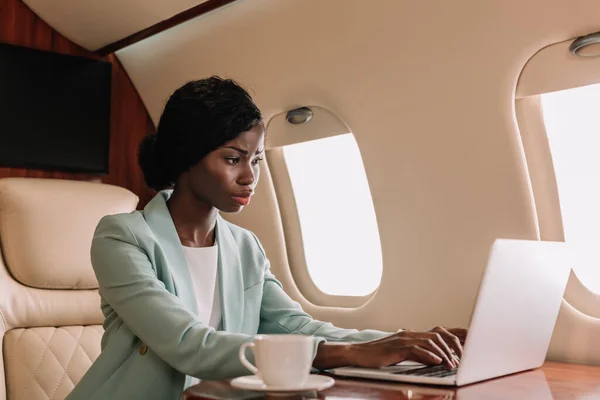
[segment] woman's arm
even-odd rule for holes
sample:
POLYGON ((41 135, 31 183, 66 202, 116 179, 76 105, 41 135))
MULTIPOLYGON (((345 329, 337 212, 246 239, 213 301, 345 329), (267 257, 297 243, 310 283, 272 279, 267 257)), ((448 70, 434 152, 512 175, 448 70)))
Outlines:
POLYGON ((290 299, 269 271, 265 278, 263 300, 261 311, 261 333, 293 333, 318 336, 324 338, 329 342, 319 342, 313 362, 313 367, 320 370, 346 366, 357 366, 374 368, 391 365, 407 360, 417 361, 429 365, 436 365, 442 363, 449 368, 454 368, 459 364, 454 360, 453 351, 458 357, 462 356, 462 346, 457 336, 441 327, 435 328, 429 332, 400 331, 395 334, 370 330, 361 331, 337 328, 330 323, 314 320, 302 310, 299 304, 290 299))
POLYGON ((317 353, 312 366, 320 370, 346 366, 357 366, 375 368, 392 365, 407 360, 415 361, 429 365, 443 364, 448 368, 458 367, 459 359, 462 354, 462 347, 457 337, 449 333, 447 337, 437 331, 423 332, 403 331, 381 339, 360 343, 321 343, 317 349, 317 353))
MULTIPOLYGON (((301 306, 285 293, 280 283, 270 271, 270 265, 265 255, 265 273, 259 333, 293 333, 311 335, 324 338, 327 342, 318 344, 313 366, 319 369, 325 369, 344 366, 354 366, 377 367, 395 364, 404 360, 413 360, 428 364, 437 364, 444 363, 448 368, 456 367, 453 352, 460 357, 462 353, 462 346, 457 336, 441 327, 437 327, 428 332, 401 331, 396 333, 391 333, 372 330, 359 330, 337 328, 330 323, 315 320, 302 310, 301 306)), ((256 243, 265 254, 258 240, 255 236, 256 243)))
POLYGON ((329 342, 363 342, 383 338, 393 334, 375 330, 367 330, 345 329, 336 327, 330 323, 315 320, 303 310, 299 304, 291 299, 284 291, 280 283, 271 272, 266 260, 263 290, 263 297, 261 307, 261 317, 259 333, 294 333, 317 336, 323 338, 329 342))
POLYGON ((367 330, 345 329, 336 327, 330 323, 315 320, 303 310, 299 304, 291 299, 284 291, 281 284, 270 271, 270 264, 262 246, 256 235, 252 235, 262 255, 263 260, 264 278, 260 320, 259 333, 273 334, 278 333, 294 333, 317 336, 329 342, 363 342, 383 338, 391 335, 391 333, 374 330, 367 330))

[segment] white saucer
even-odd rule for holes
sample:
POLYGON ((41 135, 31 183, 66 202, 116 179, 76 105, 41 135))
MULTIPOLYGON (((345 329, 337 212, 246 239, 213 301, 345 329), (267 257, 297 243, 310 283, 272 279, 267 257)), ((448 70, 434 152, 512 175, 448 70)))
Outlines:
POLYGON ((286 387, 268 386, 256 375, 237 377, 231 381, 231 385, 239 389, 264 392, 277 393, 292 393, 310 391, 318 391, 326 389, 334 385, 335 382, 333 378, 320 375, 309 375, 306 381, 303 385, 299 385, 292 387, 286 387))

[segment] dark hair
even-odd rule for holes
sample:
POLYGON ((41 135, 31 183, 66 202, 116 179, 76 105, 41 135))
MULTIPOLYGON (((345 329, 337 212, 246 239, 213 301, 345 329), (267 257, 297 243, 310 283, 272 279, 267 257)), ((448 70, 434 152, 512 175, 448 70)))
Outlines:
POLYGON ((209 78, 188 82, 173 93, 167 102, 159 122, 156 134, 150 134, 144 137, 139 146, 138 153, 138 162, 142 170, 147 185, 158 191, 173 185, 181 174, 199 161, 212 151, 260 123, 262 119, 261 113, 246 90, 232 80, 214 76, 209 78))

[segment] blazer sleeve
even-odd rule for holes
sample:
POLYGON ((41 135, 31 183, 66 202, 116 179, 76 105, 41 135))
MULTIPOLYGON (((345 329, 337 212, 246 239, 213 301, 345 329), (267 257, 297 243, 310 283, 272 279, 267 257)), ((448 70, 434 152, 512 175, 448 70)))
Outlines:
POLYGON ((263 296, 261 310, 261 318, 259 328, 259 333, 273 334, 278 333, 295 333, 316 336, 327 341, 340 342, 360 342, 374 340, 391 335, 391 333, 374 330, 367 330, 345 329, 336 327, 330 323, 315 320, 301 308, 299 304, 291 299, 285 292, 281 284, 270 271, 270 264, 258 239, 254 237, 264 256, 264 271, 263 296))
POLYGON ((91 254, 93 267, 99 283, 99 293, 113 309, 127 327, 161 358, 171 366, 182 373, 204 379, 223 379, 251 373, 239 361, 238 350, 243 343, 252 341, 253 337, 248 335, 216 331, 211 327, 202 324, 193 313, 189 312, 179 298, 169 292, 158 278, 149 258, 137 241, 136 237, 123 219, 104 218, 99 225, 92 243, 91 254))

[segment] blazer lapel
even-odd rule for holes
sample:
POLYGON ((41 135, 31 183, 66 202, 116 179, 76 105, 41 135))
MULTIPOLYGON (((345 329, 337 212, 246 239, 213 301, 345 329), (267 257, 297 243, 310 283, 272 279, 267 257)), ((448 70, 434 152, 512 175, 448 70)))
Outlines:
POLYGON ((242 325, 244 308, 243 299, 244 293, 242 267, 239 252, 234 238, 225 220, 220 215, 217 217, 216 234, 216 238, 218 245, 218 270, 219 278, 222 314, 223 330, 239 333, 242 325))
POLYGON ((144 209, 144 214, 146 221, 156 237, 158 244, 163 250, 166 260, 174 282, 176 295, 181 299, 188 308, 197 314, 197 302, 192 284, 192 280, 182 246, 168 209, 166 203, 172 192, 171 190, 165 190, 160 192, 148 203, 144 209))

